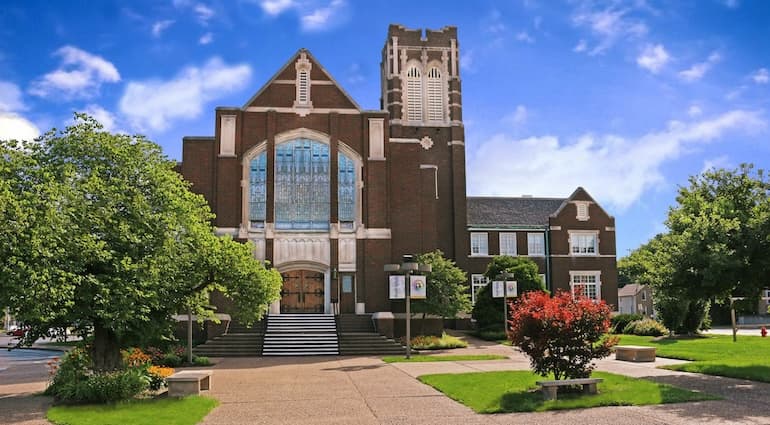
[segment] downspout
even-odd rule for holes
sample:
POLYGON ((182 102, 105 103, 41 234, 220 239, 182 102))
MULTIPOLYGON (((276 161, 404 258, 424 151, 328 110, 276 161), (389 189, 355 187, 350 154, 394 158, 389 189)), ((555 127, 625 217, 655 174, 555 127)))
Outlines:
POLYGON ((546 289, 552 293, 553 293, 552 289, 551 280, 552 280, 551 273, 551 263, 550 240, 550 236, 549 225, 546 225, 545 230, 545 249, 546 257, 545 261, 546 271, 546 289))

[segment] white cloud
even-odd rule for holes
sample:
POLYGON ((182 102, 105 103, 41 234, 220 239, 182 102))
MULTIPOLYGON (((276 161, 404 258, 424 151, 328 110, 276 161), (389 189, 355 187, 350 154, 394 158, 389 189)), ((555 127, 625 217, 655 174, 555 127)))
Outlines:
POLYGON ((647 45, 636 59, 637 65, 648 70, 654 74, 658 73, 666 64, 670 60, 670 56, 662 44, 655 45, 647 45))
POLYGON ((54 55, 62 58, 59 68, 41 77, 33 82, 29 90, 31 94, 42 97, 58 94, 66 98, 87 98, 95 96, 104 82, 118 82, 121 78, 115 66, 110 62, 99 56, 91 54, 76 47, 67 45, 57 50, 54 55))
POLYGON ((152 35, 157 38, 161 36, 162 32, 168 28, 176 22, 173 20, 161 20, 163 21, 158 21, 153 24, 152 29, 152 35))
POLYGON ((699 116, 702 115, 702 109, 697 105, 692 105, 688 108, 687 112, 688 116, 694 118, 699 116))
POLYGON ((573 51, 578 53, 583 52, 587 50, 587 43, 585 40, 581 39, 578 43, 573 49, 573 51))
POLYGON ((663 130, 648 133, 638 138, 629 138, 611 134, 601 135, 587 134, 570 143, 566 143, 553 136, 531 137, 523 139, 514 139, 502 134, 497 134, 481 144, 479 148, 469 156, 469 194, 510 195, 512 190, 522 193, 532 193, 541 196, 566 196, 578 186, 583 186, 598 199, 620 209, 625 209, 633 204, 648 190, 663 182, 662 165, 683 155, 691 148, 718 139, 729 132, 756 132, 765 128, 767 123, 761 113, 756 111, 732 110, 716 117, 686 123, 672 122, 663 130), (509 160, 513 158, 527 158, 527 161, 509 160))
POLYGON ((309 13, 305 14, 300 17, 302 30, 310 32, 326 30, 332 24, 333 20, 342 10, 342 9, 346 4, 344 0, 332 0, 327 6, 316 8, 309 13))
POLYGON ((112 132, 123 132, 117 129, 116 125, 117 121, 116 116, 99 105, 91 104, 86 106, 83 112, 89 115, 98 121, 103 127, 105 131, 112 132))
POLYGON ((194 6, 193 10, 195 13, 198 19, 201 24, 206 25, 208 22, 215 14, 214 10, 207 6, 201 3, 199 3, 194 6))
POLYGON ((227 65, 220 58, 214 57, 200 67, 190 66, 184 68, 174 79, 166 80, 129 81, 119 102, 119 109, 137 129, 149 129, 161 131, 170 127, 175 120, 194 119, 200 115, 206 103, 223 95, 242 89, 250 79, 252 71, 248 64, 227 65))
POLYGON ((8 113, 2 112, 0 115, 0 140, 26 140, 30 141, 40 136, 40 130, 31 122, 25 118, 15 113, 8 113))
POLYGON ((689 69, 685 70, 679 72, 679 77, 683 80, 687 82, 692 82, 700 80, 713 66, 721 60, 721 56, 715 52, 708 56, 706 61, 694 64, 689 69))
POLYGON ((530 115, 528 109, 523 105, 517 105, 516 109, 512 112, 503 118, 503 122, 509 123, 514 126, 520 126, 526 123, 530 115))
POLYGON ((22 94, 18 86, 10 82, 0 81, 0 112, 10 112, 14 111, 25 110, 26 108, 22 100, 22 94))
POLYGON ((473 62, 474 64, 474 51, 471 49, 465 49, 460 51, 460 59, 459 63, 462 71, 473 73, 474 69, 473 62))
POLYGON ((729 164, 729 159, 727 155, 722 155, 717 157, 709 159, 704 160, 702 169, 701 170, 701 174, 714 168, 726 168, 729 164))
POLYGON ((755 83, 760 84, 767 84, 770 80, 770 72, 765 68, 760 68, 751 75, 751 78, 755 83))
POLYGON ((572 21, 575 26, 588 29, 598 40, 597 45, 590 50, 585 49, 589 55, 601 54, 621 40, 637 38, 645 35, 649 31, 646 25, 641 19, 630 17, 631 9, 618 9, 614 5, 604 8, 596 9, 593 2, 584 2, 579 5, 578 9, 572 16, 572 21))
POLYGON ((516 40, 523 42, 530 43, 534 43, 535 39, 529 35, 526 31, 523 31, 516 34, 516 40))
POLYGON ((263 11, 267 14, 271 16, 275 16, 279 15, 288 10, 296 6, 296 3, 292 0, 262 0, 259 4, 263 11))
POLYGON ((210 44, 213 40, 213 35, 210 31, 200 37, 199 40, 199 44, 204 45, 210 44))

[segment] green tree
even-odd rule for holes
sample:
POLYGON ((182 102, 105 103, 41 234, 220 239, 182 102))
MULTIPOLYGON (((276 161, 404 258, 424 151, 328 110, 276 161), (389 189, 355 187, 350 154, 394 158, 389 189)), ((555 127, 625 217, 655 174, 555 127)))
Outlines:
MULTIPOLYGON (((504 272, 512 273, 517 283, 518 295, 531 291, 546 291, 545 284, 539 274, 538 264, 528 258, 507 256, 497 256, 489 263, 485 275, 490 282, 496 280, 498 275, 504 272)), ((472 310, 472 316, 476 321, 480 329, 498 328, 502 329, 502 323, 504 311, 502 298, 496 299, 492 297, 491 285, 486 285, 476 295, 476 301, 472 310)))
POLYGON ((427 274, 427 293, 426 299, 413 302, 413 313, 422 313, 421 325, 425 322, 426 315, 430 314, 444 318, 456 317, 459 312, 468 311, 471 306, 470 297, 467 291, 467 277, 465 272, 455 265, 453 261, 444 257, 441 250, 431 252, 418 255, 415 260, 421 264, 428 264, 432 266, 432 271, 427 274))
POLYGON ((189 191, 189 186, 174 169, 175 164, 163 156, 159 146, 140 136, 114 135, 106 132, 91 118, 77 114, 77 123, 61 132, 49 131, 36 142, 0 141, 0 259, 0 305, 9 305, 16 318, 34 327, 26 343, 47 332, 50 327, 68 324, 93 331, 92 357, 96 370, 111 370, 120 366, 120 349, 133 341, 168 333, 171 328, 171 314, 189 309, 203 315, 207 314, 208 292, 214 289, 224 289, 234 296, 243 316, 255 321, 278 295, 281 277, 251 257, 249 246, 213 236, 212 216, 204 198, 189 191))
POLYGON ((770 265, 767 254, 770 250, 770 213, 770 184, 763 170, 754 171, 753 166, 744 164, 737 170, 712 170, 690 178, 688 187, 680 187, 676 206, 671 208, 666 223, 670 230, 670 238, 676 248, 670 252, 672 276, 670 280, 661 283, 661 287, 669 294, 678 294, 689 299, 717 300, 724 303, 731 296, 743 296, 758 297, 759 292, 767 283, 767 277, 770 273, 770 265))

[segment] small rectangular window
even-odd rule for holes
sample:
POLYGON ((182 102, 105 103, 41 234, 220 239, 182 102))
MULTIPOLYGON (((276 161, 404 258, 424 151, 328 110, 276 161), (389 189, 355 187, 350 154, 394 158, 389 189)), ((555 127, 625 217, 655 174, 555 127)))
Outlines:
POLYGON ((516 233, 499 233, 499 254, 502 255, 516 256, 517 252, 516 233))
POLYGON ((474 256, 488 255, 488 237, 487 233, 471 233, 471 255, 474 256))
POLYGON ((528 256, 544 256, 545 254, 544 233, 527 233, 528 245, 528 256))
POLYGON ((353 276, 349 275, 343 275, 342 278, 342 292, 345 293, 352 293, 353 291, 353 276))

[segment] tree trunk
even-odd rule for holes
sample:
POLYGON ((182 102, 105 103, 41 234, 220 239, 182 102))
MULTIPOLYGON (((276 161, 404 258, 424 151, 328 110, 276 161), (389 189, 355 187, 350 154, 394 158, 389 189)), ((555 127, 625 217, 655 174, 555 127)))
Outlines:
POLYGON ((94 339, 91 351, 91 355, 95 370, 102 371, 110 371, 119 369, 122 365, 122 359, 120 350, 120 346, 117 335, 111 330, 96 322, 94 328, 94 339))

